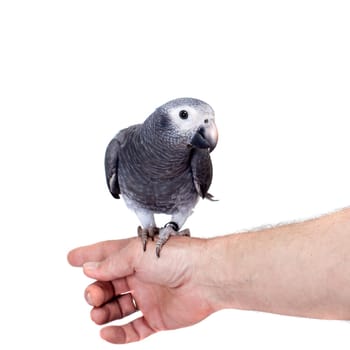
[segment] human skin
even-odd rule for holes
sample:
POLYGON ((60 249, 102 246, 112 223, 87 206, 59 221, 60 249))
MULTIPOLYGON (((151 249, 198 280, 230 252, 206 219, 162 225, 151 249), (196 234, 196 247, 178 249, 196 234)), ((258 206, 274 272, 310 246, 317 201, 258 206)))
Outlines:
POLYGON ((155 257, 155 243, 149 240, 146 252, 142 250, 141 241, 137 238, 109 241, 75 249, 68 254, 68 260, 74 266, 81 266, 86 275, 97 280, 86 288, 85 295, 87 302, 92 306, 91 319, 98 324, 105 324, 133 313, 138 310, 142 311, 142 316, 124 325, 119 326, 111 325, 100 330, 102 338, 113 343, 127 343, 140 340, 158 331, 189 326, 198 322, 214 312, 226 308, 253 310, 305 317, 328 319, 350 319, 350 209, 344 209, 312 220, 248 232, 206 239, 182 237, 172 237, 164 248, 160 258, 155 257))

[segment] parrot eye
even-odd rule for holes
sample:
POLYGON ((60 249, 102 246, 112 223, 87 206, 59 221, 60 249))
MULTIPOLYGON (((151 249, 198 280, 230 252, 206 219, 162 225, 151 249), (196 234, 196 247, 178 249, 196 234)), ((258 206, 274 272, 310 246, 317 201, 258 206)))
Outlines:
POLYGON ((184 120, 187 119, 188 119, 188 112, 185 110, 181 110, 179 113, 180 118, 184 120))

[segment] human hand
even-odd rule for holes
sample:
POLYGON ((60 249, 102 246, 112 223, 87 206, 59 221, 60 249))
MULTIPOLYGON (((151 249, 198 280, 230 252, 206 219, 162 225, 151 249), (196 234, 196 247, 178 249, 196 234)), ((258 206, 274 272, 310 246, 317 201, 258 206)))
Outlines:
POLYGON ((191 325, 200 321, 215 311, 213 307, 206 296, 206 286, 201 283, 199 276, 203 275, 201 263, 206 244, 206 240, 184 237, 171 237, 160 259, 154 256, 155 245, 152 241, 148 242, 147 251, 143 252, 139 238, 133 238, 121 240, 107 241, 88 246, 75 249, 68 254, 68 260, 72 266, 82 266, 85 274, 97 280, 85 289, 85 297, 88 303, 92 306, 91 317, 93 321, 100 325, 108 323, 114 320, 121 319, 139 310, 142 312, 142 316, 125 325, 119 326, 107 326, 101 330, 101 337, 109 342, 122 344, 140 340, 158 331, 174 329, 191 325))

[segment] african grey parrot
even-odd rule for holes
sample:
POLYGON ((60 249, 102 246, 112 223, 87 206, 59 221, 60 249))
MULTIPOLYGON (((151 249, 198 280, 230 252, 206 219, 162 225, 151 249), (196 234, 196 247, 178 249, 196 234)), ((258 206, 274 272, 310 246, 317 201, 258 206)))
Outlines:
POLYGON ((192 212, 200 197, 213 199, 208 192, 212 179, 212 166, 210 154, 217 144, 218 134, 214 119, 214 111, 208 104, 200 100, 192 98, 180 98, 168 102, 158 108, 141 124, 134 125, 120 131, 109 143, 105 155, 105 168, 107 184, 112 196, 118 199, 122 196, 127 206, 135 212, 143 227, 138 227, 138 234, 141 238, 145 251, 148 237, 153 239, 154 235, 159 234, 158 240, 156 244, 156 254, 159 258, 161 248, 171 235, 189 235, 189 230, 178 231, 192 212), (154 215, 158 213, 171 215, 171 221, 160 229, 156 227, 154 215))

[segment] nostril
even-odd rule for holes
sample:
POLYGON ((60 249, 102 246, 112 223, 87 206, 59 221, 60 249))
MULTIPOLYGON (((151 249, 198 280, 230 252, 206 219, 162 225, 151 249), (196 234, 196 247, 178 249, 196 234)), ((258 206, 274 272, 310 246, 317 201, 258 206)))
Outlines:
POLYGON ((208 123, 209 121, 210 120, 206 119, 205 118, 204 123, 208 123))

